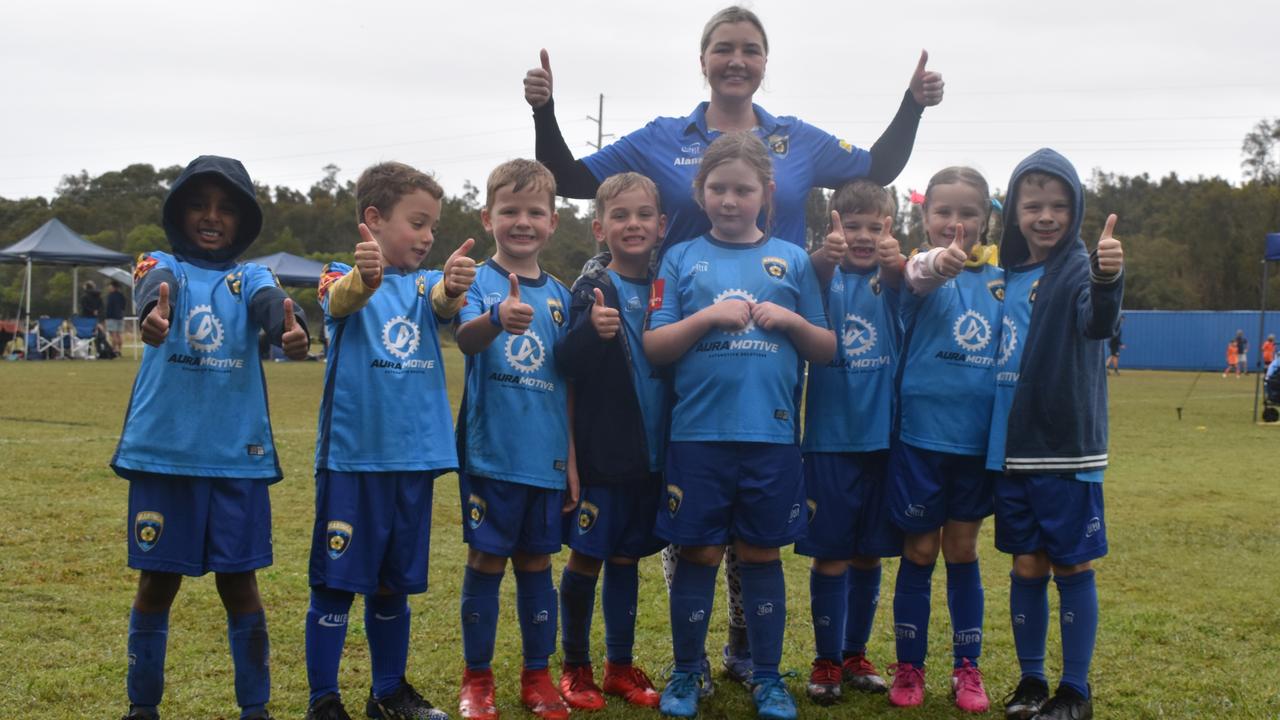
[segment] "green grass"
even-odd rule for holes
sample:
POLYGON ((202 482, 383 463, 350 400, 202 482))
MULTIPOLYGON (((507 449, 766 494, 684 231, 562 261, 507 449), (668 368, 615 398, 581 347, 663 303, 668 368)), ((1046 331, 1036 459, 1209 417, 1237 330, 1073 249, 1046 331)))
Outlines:
MULTIPOLYGON (((1253 381, 1203 375, 1184 404, 1194 374, 1128 372, 1112 381, 1112 464, 1106 484, 1111 555, 1098 563, 1101 621, 1093 678, 1099 718, 1274 718, 1280 715, 1280 568, 1280 487, 1273 469, 1280 428, 1251 425, 1253 381)), ((108 469, 136 366, 127 361, 12 363, 0 365, 6 399, 0 412, 0 537, 0 645, 9 664, 0 687, 0 714, 10 717, 109 717, 123 712, 127 618, 136 576, 126 566, 126 485, 108 469)), ((274 424, 286 480, 273 487, 275 564, 259 574, 272 638, 273 713, 279 718, 302 717, 307 697, 302 630, 307 601, 307 559, 313 510, 312 453, 323 366, 317 362, 267 366, 274 424)), ((430 592, 415 598, 409 676, 428 698, 454 712, 462 665, 457 608, 464 556, 456 482, 448 475, 436 484, 430 592)), ((187 579, 172 612, 164 712, 168 718, 236 718, 223 615, 211 578, 187 579)), ((852 697, 830 711, 800 700, 801 717, 954 718, 946 691, 949 636, 942 571, 936 573, 930 642, 933 660, 924 708, 891 711, 882 696, 852 697)), ((995 704, 1018 680, 1007 609, 1008 558, 994 551, 989 522, 980 541, 987 598, 985 674, 995 704)), ((660 564, 656 558, 643 562, 637 657, 655 676, 670 658, 670 642, 660 564)), ((805 562, 785 550, 790 607, 783 666, 806 676, 812 649, 805 562)), ((514 581, 506 578, 496 664, 500 706, 508 717, 528 717, 518 704, 519 637, 514 618, 514 581)), ((350 630, 340 681, 351 710, 359 711, 368 687, 368 658, 358 606, 350 630)), ((881 666, 892 659, 891 603, 895 563, 889 562, 870 654, 881 666)), ((753 717, 745 691, 722 682, 702 713, 703 718, 753 717)), ((724 635, 724 597, 718 597, 709 646, 716 650, 724 635)), ((450 347, 446 351, 455 402, 459 395, 460 359, 450 347)), ((1056 622, 1050 623, 1049 672, 1060 670, 1056 622)), ((613 704, 597 718, 656 717, 613 704)), ((602 653, 602 629, 596 613, 594 648, 602 653)), ((803 699, 802 679, 791 680, 792 690, 803 699)))

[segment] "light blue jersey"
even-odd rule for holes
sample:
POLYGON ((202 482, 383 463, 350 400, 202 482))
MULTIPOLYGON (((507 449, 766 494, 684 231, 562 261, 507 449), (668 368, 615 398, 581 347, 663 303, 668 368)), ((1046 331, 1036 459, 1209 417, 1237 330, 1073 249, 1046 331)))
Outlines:
POLYGON ((250 301, 259 290, 277 285, 270 269, 254 264, 231 265, 211 270, 158 251, 139 260, 140 271, 172 276, 177 286, 170 288, 170 330, 161 347, 145 346, 119 444, 111 464, 118 474, 128 478, 131 471, 166 475, 280 480, 282 475, 277 459, 268 414, 265 386, 258 350, 259 327, 251 320, 250 301))
POLYGON ((430 292, 443 276, 440 271, 418 270, 408 273, 392 268, 384 269, 381 285, 361 309, 344 317, 330 316, 327 285, 353 270, 350 266, 335 262, 326 266, 322 274, 320 299, 330 340, 316 443, 316 468, 347 472, 446 471, 457 467, 453 428, 439 341, 437 320, 431 307, 430 292))
POLYGON ((651 472, 657 472, 662 469, 664 460, 665 438, 664 428, 665 386, 643 352, 642 338, 647 315, 650 286, 649 281, 626 278, 609 269, 610 277, 619 299, 620 313, 631 352, 631 370, 645 429, 651 472))
POLYGON ((967 268, 925 297, 906 292, 902 300, 905 337, 899 384, 899 436, 902 441, 919 448, 958 455, 982 456, 986 455, 994 391, 994 371, 1004 290, 1004 270, 986 264, 967 268))
POLYGON ((893 381, 902 338, 898 291, 881 284, 878 271, 874 268, 867 272, 847 271, 836 267, 827 294, 828 320, 836 331, 837 347, 836 358, 825 364, 810 363, 806 396, 806 425, 802 449, 805 453, 868 452, 888 448, 893 414, 893 381))
MULTIPOLYGON (((466 393, 459 423, 465 445, 464 471, 472 475, 550 489, 562 489, 566 486, 568 453, 567 382, 557 371, 552 355, 556 343, 566 331, 570 293, 564 285, 545 272, 536 280, 520 278, 520 300, 534 308, 533 322, 525 333, 514 336, 502 330, 483 352, 466 358, 466 393)), ((467 302, 458 317, 462 324, 489 312, 492 307, 502 302, 509 292, 508 272, 491 260, 478 267, 476 278, 468 292, 467 302)))
MULTIPOLYGON (((798 441, 796 415, 801 384, 801 360, 786 333, 760 330, 753 322, 737 333, 713 329, 696 341, 675 366, 676 400, 672 415, 671 441, 734 441, 794 444, 798 441)), ((680 320, 723 300, 740 299, 755 303, 771 302, 793 311, 818 327, 827 327, 820 290, 808 257, 800 247, 775 237, 750 245, 722 243, 706 235, 672 246, 663 259, 652 293, 649 327, 653 330, 680 320)))
POLYGON ((1028 332, 1036 288, 1044 271, 1044 264, 1038 264, 1006 270, 1003 316, 996 362, 996 383, 986 465, 989 470, 1003 471, 1009 412, 1018 380, 1023 347, 1028 332))

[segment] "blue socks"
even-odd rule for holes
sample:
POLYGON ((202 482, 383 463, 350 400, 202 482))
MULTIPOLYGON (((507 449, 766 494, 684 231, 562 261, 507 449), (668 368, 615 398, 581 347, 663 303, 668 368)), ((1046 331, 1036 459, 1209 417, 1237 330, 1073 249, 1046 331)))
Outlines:
POLYGON ((490 669, 494 653, 499 605, 499 592, 504 573, 484 573, 467 566, 465 570, 460 607, 464 656, 467 668, 471 670, 485 670, 490 669))
POLYGON ((946 563, 947 579, 947 598, 953 634, 954 667, 961 667, 963 659, 968 659, 975 668, 981 655, 985 604, 979 564, 977 560, 967 563, 946 563))
POLYGON ((127 648, 128 653, 127 694, 131 705, 140 708, 154 710, 161 701, 164 687, 164 670, 167 641, 169 614, 168 610, 158 613, 143 613, 133 608, 130 615, 127 648))
POLYGON ((398 690, 403 680, 407 662, 411 613, 405 593, 384 595, 374 594, 365 596, 365 628, 370 651, 373 696, 380 699, 389 696, 398 690))
POLYGON ((870 570, 849 569, 848 575, 847 615, 844 634, 843 656, 865 654, 879 600, 882 570, 878 565, 870 570))
POLYGON ((596 577, 573 572, 566 566, 562 572, 559 590, 560 596, 561 634, 564 664, 573 666, 590 665, 590 631, 595 601, 596 577))
POLYGON ((1010 615, 1016 652, 1022 676, 1045 680, 1044 666, 1049 618, 1048 590, 1049 576, 1037 578, 1023 578, 1011 572, 1010 605, 1010 615))
POLYGON ((838 664, 842 661, 841 654, 841 642, 844 631, 848 606, 847 573, 836 576, 828 576, 811 569, 810 581, 811 608, 815 642, 815 653, 817 658, 831 661, 838 664))
POLYGON ((909 663, 922 668, 927 652, 927 640, 930 611, 931 577, 935 566, 918 565, 903 557, 900 562, 895 588, 895 595, 893 603, 897 659, 899 663, 909 663))
POLYGON ((632 653, 634 644, 638 594, 638 564, 605 563, 603 585, 601 595, 605 629, 606 658, 614 664, 630 664, 633 659, 632 653))
POLYGON ((678 557, 670 588, 670 616, 676 672, 701 673, 708 624, 713 605, 718 566, 700 565, 678 557))
POLYGON ((313 586, 305 622, 305 650, 307 674, 310 691, 309 704, 330 693, 338 693, 338 673, 347 631, 349 613, 354 593, 313 586))
POLYGON ((237 702, 242 710, 241 717, 264 710, 270 695, 269 644, 264 611, 253 613, 227 616, 228 637, 234 668, 234 683, 237 702))
POLYGON ((752 682, 776 679, 780 677, 778 669, 782 652, 782 644, 786 621, 786 597, 784 576, 780 559, 765 563, 739 562, 743 602, 753 666, 752 682))
POLYGON ((517 587, 517 610, 523 643, 524 668, 530 670, 547 669, 548 660, 555 648, 558 607, 556 590, 553 585, 551 571, 549 567, 541 571, 529 572, 515 571, 517 587))
POLYGON ((1096 638, 1099 610, 1095 574, 1092 569, 1070 576, 1054 576, 1060 595, 1060 622, 1063 652, 1063 673, 1061 684, 1071 687, 1085 697, 1089 697, 1088 676, 1096 638))

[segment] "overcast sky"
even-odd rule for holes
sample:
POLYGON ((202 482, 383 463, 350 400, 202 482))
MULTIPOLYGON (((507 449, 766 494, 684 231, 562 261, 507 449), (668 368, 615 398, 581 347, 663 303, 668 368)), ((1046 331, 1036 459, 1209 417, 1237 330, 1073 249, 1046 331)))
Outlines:
MULTIPOLYGON (((698 69, 698 44, 702 25, 725 0, 570 2, 295 1, 69 2, 5 2, 0 10, 0 197, 51 196, 61 176, 84 169, 94 175, 138 162, 165 167, 208 152, 241 158, 257 182, 307 189, 332 162, 345 182, 374 161, 397 159, 434 172, 450 193, 460 192, 464 179, 482 185, 489 170, 504 159, 533 155, 533 127, 520 82, 544 46, 550 51, 560 123, 577 155, 589 153, 599 92, 605 94, 604 131, 623 135, 658 115, 684 116, 709 95, 698 69)), ((771 56, 757 102, 775 115, 793 115, 867 148, 893 116, 922 47, 946 82, 946 99, 924 115, 911 161, 897 183, 900 190, 923 188, 932 172, 951 164, 972 164, 1002 189, 1015 162, 1039 146, 1054 146, 1072 159, 1085 177, 1095 168, 1122 174, 1240 177, 1241 139, 1261 118, 1280 116, 1280 4, 1273 0, 1228 0, 1193 4, 1123 0, 1060 2, 814 2, 758 0, 747 4, 760 15, 769 34, 771 56)))

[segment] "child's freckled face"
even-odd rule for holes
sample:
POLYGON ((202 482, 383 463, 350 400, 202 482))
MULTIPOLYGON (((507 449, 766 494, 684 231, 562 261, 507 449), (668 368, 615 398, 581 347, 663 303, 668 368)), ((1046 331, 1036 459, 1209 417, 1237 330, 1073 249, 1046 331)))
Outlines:
POLYGON ((240 217, 240 209, 234 197, 218 182, 207 180, 197 180, 183 201, 183 227, 186 237, 199 248, 210 251, 228 247, 235 238, 240 217))

